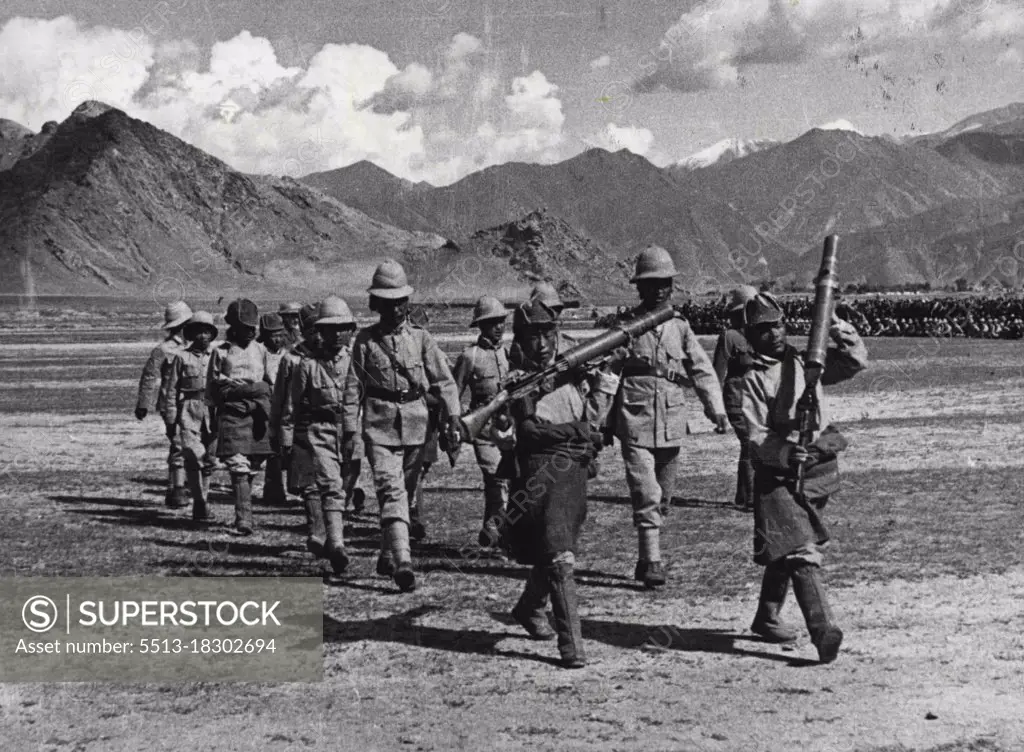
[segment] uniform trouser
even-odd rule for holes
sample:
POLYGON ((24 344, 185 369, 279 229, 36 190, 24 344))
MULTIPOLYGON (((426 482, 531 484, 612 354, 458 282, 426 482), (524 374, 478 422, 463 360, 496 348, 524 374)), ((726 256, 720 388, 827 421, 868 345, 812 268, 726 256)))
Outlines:
POLYGON ((185 465, 182 442, 179 431, 175 430, 169 438, 169 450, 167 459, 169 474, 173 477, 175 471, 183 469, 185 465))
POLYGON ((423 445, 385 446, 366 441, 366 453, 370 463, 379 505, 382 526, 395 521, 410 522, 409 510, 410 498, 414 499, 423 461, 423 445))
POLYGON ((276 454, 269 457, 266 464, 265 473, 265 481, 263 494, 264 500, 271 500, 274 502, 282 502, 287 498, 284 474, 284 466, 280 454, 276 454))
POLYGON ((232 476, 239 475, 250 475, 258 471, 262 466, 266 458, 265 456, 253 456, 237 453, 223 458, 223 462, 225 467, 232 476))
POLYGON ((752 506, 754 498, 754 469, 750 459, 749 436, 744 417, 731 411, 728 415, 729 420, 740 443, 740 451, 737 468, 737 486, 734 503, 739 506, 752 506))
POLYGON ((622 443, 622 454, 625 465, 627 485, 630 492, 633 509, 633 524, 639 528, 659 528, 663 525, 660 507, 662 500, 670 501, 674 493, 680 448, 676 447, 652 448, 640 447, 622 443))
POLYGON ((509 495, 509 481, 504 478, 496 477, 503 458, 503 454, 494 443, 478 441, 474 443, 475 457, 483 475, 485 503, 484 516, 484 525, 495 516, 499 515, 507 504, 509 495))
POLYGON ((346 487, 354 468, 355 462, 345 462, 342 447, 342 433, 338 425, 331 423, 311 423, 307 430, 308 441, 312 449, 316 485, 324 512, 343 512, 345 507, 346 487))
POLYGON ((182 456, 189 487, 193 496, 193 501, 197 501, 196 492, 200 488, 201 476, 211 476, 217 465, 215 451, 217 438, 215 433, 205 434, 200 430, 179 426, 177 434, 182 448, 182 456))

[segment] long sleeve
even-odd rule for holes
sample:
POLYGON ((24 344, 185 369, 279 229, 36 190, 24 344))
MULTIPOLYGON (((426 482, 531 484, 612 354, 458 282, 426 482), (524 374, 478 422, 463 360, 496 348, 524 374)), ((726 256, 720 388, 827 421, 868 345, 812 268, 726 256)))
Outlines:
POLYGON ((460 395, 447 358, 429 334, 424 331, 423 351, 423 360, 425 372, 430 385, 438 389, 439 395, 447 410, 447 416, 456 417, 461 415, 460 395))
MULTIPOLYGON (((294 429, 297 411, 301 408, 308 383, 308 372, 301 361, 292 368, 287 383, 283 385, 285 394, 281 415, 279 440, 282 447, 289 447, 293 445, 294 439, 294 429)), ((284 374, 279 374, 280 379, 284 374)))
POLYGON ((721 387, 718 378, 710 360, 691 329, 687 324, 683 340, 683 346, 687 357, 684 362, 687 372, 704 407, 706 417, 714 422, 716 416, 725 413, 721 387))
POLYGON ((137 400, 137 408, 149 410, 153 410, 157 403, 162 379, 162 370, 166 361, 166 353, 164 349, 158 346, 152 350, 143 369, 140 379, 137 400))
POLYGON ((718 338, 712 361, 714 369, 718 378, 720 387, 724 387, 728 366, 729 356, 727 352, 727 338, 724 331, 718 338))
POLYGON ((167 367, 167 373, 161 384, 163 416, 165 424, 173 425, 177 423, 178 415, 177 394, 178 384, 184 363, 181 357, 175 354, 167 367))
POLYGON ((792 445, 785 436, 773 431, 769 423, 769 401, 774 399, 774 388, 772 394, 768 393, 771 382, 765 371, 750 371, 744 379, 742 409, 748 432, 751 451, 764 465, 781 469, 787 468, 792 445))
POLYGON ((841 325, 835 325, 832 331, 833 340, 836 346, 828 348, 826 352, 826 364, 820 380, 823 385, 835 384, 849 379, 867 367, 868 356, 866 347, 853 325, 846 322, 841 325))
POLYGON ((218 347, 212 352, 207 370, 206 391, 206 400, 209 405, 219 408, 223 405, 223 400, 221 390, 222 381, 221 366, 223 355, 222 349, 218 347))
POLYGON ((463 351, 457 359, 453 372, 453 376, 461 407, 462 398, 469 383, 469 379, 472 365, 466 351, 463 351))
POLYGON ((289 390, 289 383, 291 372, 291 363, 288 356, 284 356, 279 362, 273 385, 273 392, 271 414, 271 433, 280 440, 281 432, 281 426, 289 390))
POLYGON ((351 360, 344 386, 342 412, 342 430, 346 433, 359 433, 361 429, 359 418, 362 405, 363 389, 363 378, 365 371, 366 344, 364 339, 358 336, 353 345, 351 360))

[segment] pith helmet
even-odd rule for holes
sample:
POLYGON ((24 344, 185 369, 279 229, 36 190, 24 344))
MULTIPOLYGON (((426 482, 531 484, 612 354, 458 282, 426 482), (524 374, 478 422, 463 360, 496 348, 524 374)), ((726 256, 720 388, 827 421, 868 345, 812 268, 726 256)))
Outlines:
POLYGON ((319 309, 319 315, 316 321, 316 325, 354 325, 355 321, 350 309, 346 302, 338 296, 330 296, 321 302, 319 309))
POLYGON ((368 290, 369 294, 383 299, 397 299, 411 296, 413 289, 408 283, 407 275, 401 264, 394 260, 388 259, 378 266, 373 276, 371 286, 368 290))
POLYGON ((300 320, 300 327, 305 330, 313 326, 319 316, 319 304, 313 303, 306 303, 301 309, 299 314, 300 320))
POLYGON ((225 319, 229 326, 247 326, 255 328, 259 325, 259 313, 256 304, 249 300, 242 297, 231 302, 228 307, 225 319))
POLYGON ((282 318, 278 313, 271 312, 260 315, 260 327, 263 332, 272 332, 284 330, 284 324, 282 318))
POLYGON ((186 323, 186 327, 202 325, 209 327, 213 332, 213 336, 215 339, 219 331, 214 321, 212 314, 206 311, 201 310, 193 313, 186 323))
POLYGON ((302 304, 295 302, 289 302, 280 304, 278 313, 281 315, 300 315, 302 308, 302 304))
POLYGON ((522 304, 515 309, 513 323, 514 329, 517 333, 529 327, 553 325, 557 322, 557 316, 554 311, 539 300, 535 299, 522 304))
POLYGON ((563 309, 564 305, 556 289, 552 283, 545 281, 541 281, 536 284, 531 292, 530 301, 538 300, 546 306, 557 313, 563 309))
POLYGON ((758 294, 755 287, 748 285, 742 285, 730 291, 730 298, 729 309, 731 313, 743 309, 748 301, 754 298, 758 294))
POLYGON ((751 327, 761 324, 778 322, 784 318, 784 313, 778 301, 771 295, 767 293, 759 293, 746 303, 744 308, 746 325, 751 327))
POLYGON ((183 301, 175 301, 167 305, 164 315, 165 319, 164 329, 173 329, 187 322, 193 313, 187 303, 183 301))
POLYGON ((650 246, 639 254, 636 261, 635 273, 629 282, 634 283, 642 279, 665 279, 674 277, 678 275, 671 256, 666 249, 657 246, 650 246))
POLYGON ((493 297, 487 296, 483 296, 477 300, 474 307, 473 316, 470 326, 474 326, 483 321, 491 319, 505 319, 509 312, 499 300, 493 297))

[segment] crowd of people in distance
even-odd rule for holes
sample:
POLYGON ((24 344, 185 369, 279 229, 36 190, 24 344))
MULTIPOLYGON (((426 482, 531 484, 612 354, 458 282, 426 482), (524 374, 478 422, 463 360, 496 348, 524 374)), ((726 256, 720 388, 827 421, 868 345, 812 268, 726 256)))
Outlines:
MULTIPOLYGON (((1024 339, 1024 296, 1019 294, 932 297, 916 296, 902 297, 880 295, 859 298, 840 297, 836 312, 843 318, 855 324, 864 337, 961 337, 983 339, 1024 339)), ((697 334, 719 334, 728 313, 727 301, 723 298, 712 302, 689 301, 676 305, 697 334)), ((813 297, 779 299, 787 318, 788 334, 803 335, 810 331, 813 297)))

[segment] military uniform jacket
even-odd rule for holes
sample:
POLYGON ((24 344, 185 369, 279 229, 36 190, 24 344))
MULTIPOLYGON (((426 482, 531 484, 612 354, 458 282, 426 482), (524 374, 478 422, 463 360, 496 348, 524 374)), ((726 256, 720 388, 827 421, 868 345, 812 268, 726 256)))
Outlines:
POLYGON ((294 372, 303 358, 313 357, 313 353, 301 340, 298 344, 286 350, 280 360, 274 382, 271 413, 272 433, 281 446, 293 446, 295 431, 304 431, 309 422, 303 422, 302 416, 296 416, 292 407, 288 405, 291 393, 291 382, 294 372), (288 426, 282 424, 286 409, 292 413, 288 426))
POLYGON ((634 339, 623 365, 622 377, 612 416, 614 433, 623 444, 649 448, 679 447, 686 433, 685 389, 692 384, 704 407, 705 415, 712 421, 716 415, 725 413, 720 385, 710 360, 694 334, 688 322, 678 315, 634 339))
POLYGON ((164 384, 162 397, 165 405, 163 415, 165 423, 180 425, 183 430, 199 433, 212 432, 214 425, 206 399, 206 380, 211 354, 211 349, 200 351, 190 348, 176 353, 171 361, 164 384))
POLYGON ((487 403, 496 396, 508 378, 510 370, 508 351, 502 344, 494 345, 481 337, 476 343, 464 349, 457 360, 453 374, 460 396, 468 389, 470 393, 470 409, 474 409, 487 403))
POLYGON ((432 386, 449 416, 460 416, 459 395, 446 357, 428 332, 405 321, 396 330, 385 333, 379 324, 363 329, 356 335, 352 348, 352 361, 345 387, 343 411, 343 432, 362 432, 366 439, 383 446, 408 446, 425 444, 427 437, 428 415, 426 393, 432 386))
POLYGON ((728 415, 739 414, 742 410, 743 377, 752 363, 753 352, 743 333, 736 329, 727 329, 719 336, 713 357, 713 365, 723 391, 723 401, 728 415))
MULTIPOLYGON (((302 358, 292 376, 287 400, 281 423, 283 434, 290 434, 295 421, 300 421, 307 426, 312 423, 327 423, 339 425, 341 421, 345 383, 351 360, 351 350, 346 345, 334 358, 318 357, 302 358)), ((289 446, 291 442, 282 442, 284 446, 289 446)))
POLYGON ((170 337, 153 349, 145 365, 140 379, 136 407, 151 412, 154 408, 162 414, 165 408, 163 384, 171 361, 175 353, 183 349, 186 344, 180 334, 170 337))

